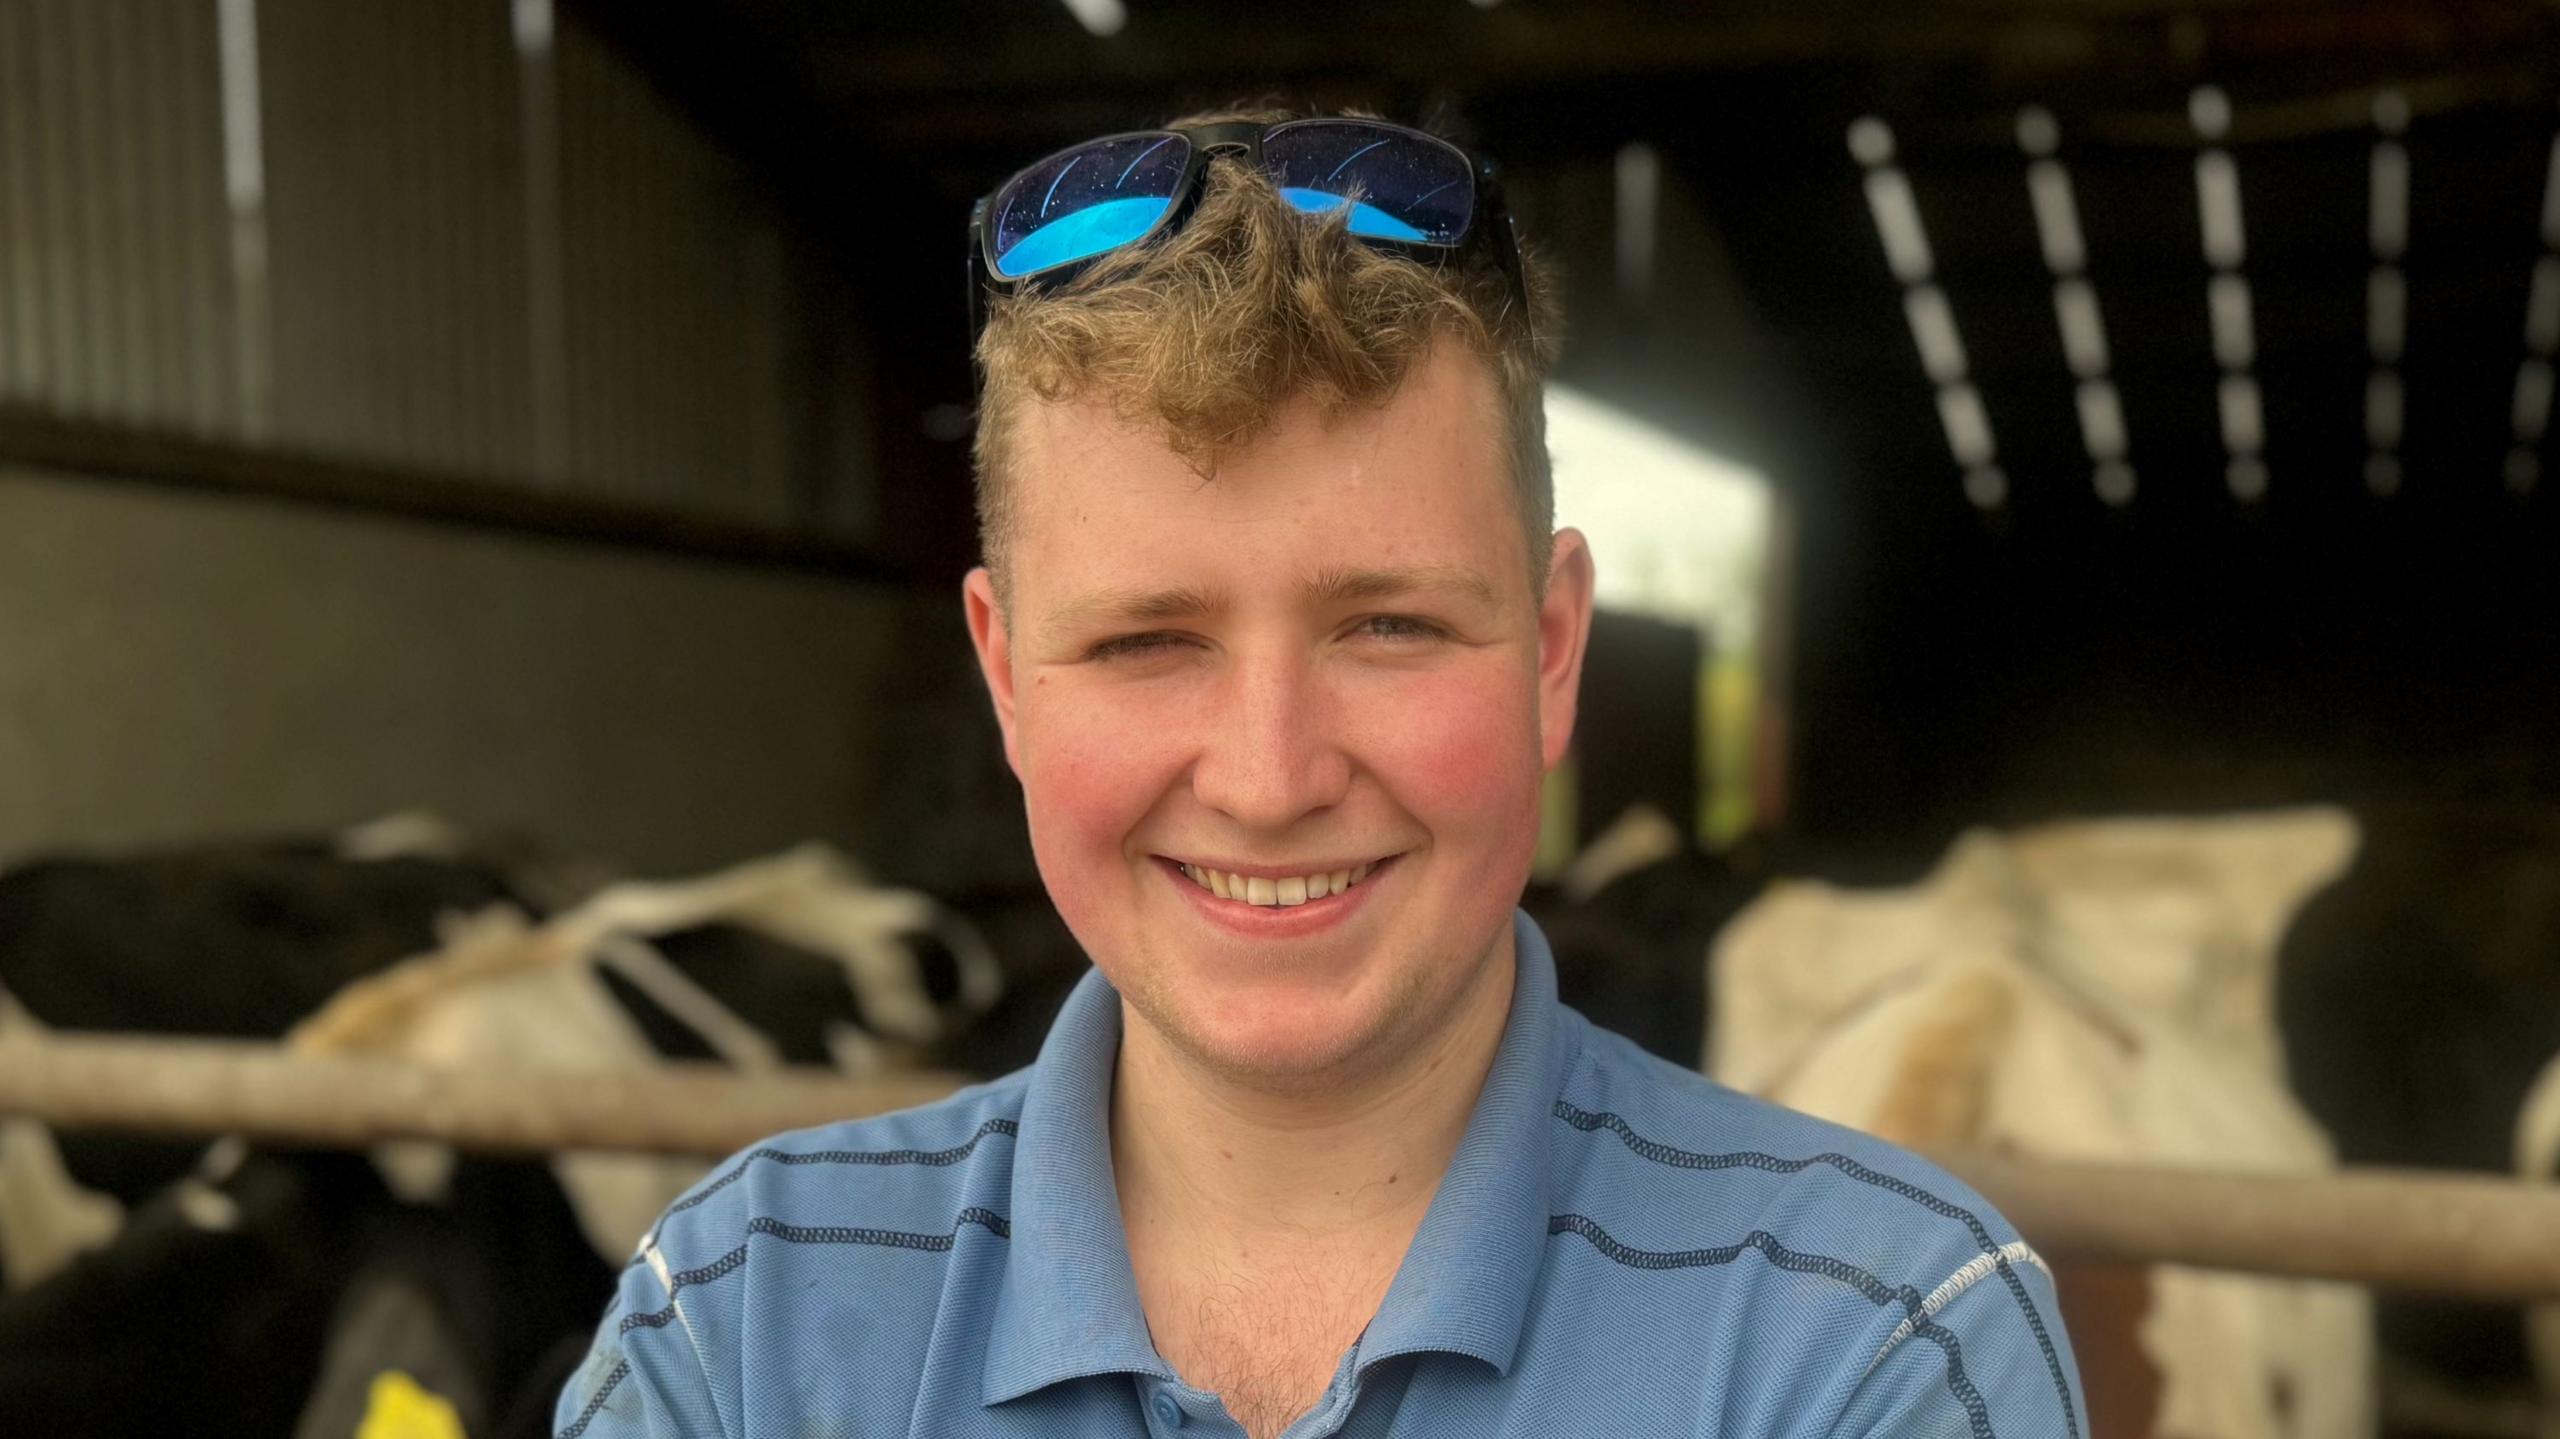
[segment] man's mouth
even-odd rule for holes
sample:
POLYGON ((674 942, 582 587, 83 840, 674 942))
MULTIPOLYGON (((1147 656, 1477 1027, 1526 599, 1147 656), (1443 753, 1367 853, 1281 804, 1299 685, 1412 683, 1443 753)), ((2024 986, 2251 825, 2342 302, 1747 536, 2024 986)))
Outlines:
POLYGON ((1368 879, 1385 861, 1374 861, 1339 869, 1287 876, 1243 875, 1185 863, 1178 866, 1184 876, 1221 899, 1259 907, 1291 907, 1338 895, 1368 879))

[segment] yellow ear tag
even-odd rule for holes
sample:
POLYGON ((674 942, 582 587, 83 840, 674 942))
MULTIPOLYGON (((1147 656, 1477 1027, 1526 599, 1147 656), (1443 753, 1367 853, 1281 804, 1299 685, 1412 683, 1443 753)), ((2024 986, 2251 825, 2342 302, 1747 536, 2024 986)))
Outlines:
POLYGON ((377 1374, 370 1387, 367 1411, 355 1431, 354 1439, 467 1439, 453 1404, 423 1387, 405 1373, 394 1370, 377 1374))

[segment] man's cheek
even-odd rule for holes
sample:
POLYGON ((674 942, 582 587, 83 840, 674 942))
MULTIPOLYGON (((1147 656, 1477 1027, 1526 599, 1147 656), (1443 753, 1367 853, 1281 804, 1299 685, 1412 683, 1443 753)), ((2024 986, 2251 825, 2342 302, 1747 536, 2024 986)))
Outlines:
POLYGON ((1129 882, 1124 855, 1127 839, 1146 807, 1137 801, 1127 755, 1106 745, 1048 746, 1036 749, 1024 777, 1031 839, 1044 886, 1070 931, 1090 950, 1101 953, 1117 952, 1126 916, 1123 907, 1129 882))
POLYGON ((1075 727, 1043 727, 1037 743, 1026 746, 1025 786, 1036 836, 1071 847, 1089 863, 1117 852, 1123 840, 1159 797, 1167 764, 1160 739, 1146 725, 1098 723, 1089 716, 1075 727))
POLYGON ((1534 815, 1539 778, 1533 710, 1517 684, 1502 676, 1436 685, 1399 708, 1398 723, 1378 729, 1375 740, 1407 803, 1429 821, 1461 820, 1471 824, 1501 825, 1534 815))

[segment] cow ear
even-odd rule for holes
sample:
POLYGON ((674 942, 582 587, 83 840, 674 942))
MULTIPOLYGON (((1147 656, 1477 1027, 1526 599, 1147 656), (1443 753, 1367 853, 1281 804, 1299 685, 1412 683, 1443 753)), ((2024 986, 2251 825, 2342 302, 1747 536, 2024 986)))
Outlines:
POLYGON ((963 583, 964 612, 975 652, 990 694, 1002 735, 1007 760, 1019 776, 1020 770, 1016 740, 1015 699, 1008 624, 996 594, 990 572, 983 565, 970 571, 963 583))

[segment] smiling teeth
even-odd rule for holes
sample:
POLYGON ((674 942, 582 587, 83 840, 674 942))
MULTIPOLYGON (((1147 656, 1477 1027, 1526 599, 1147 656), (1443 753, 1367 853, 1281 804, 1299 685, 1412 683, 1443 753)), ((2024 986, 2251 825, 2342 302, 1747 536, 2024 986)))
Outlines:
POLYGON ((1348 869, 1279 878, 1240 875, 1187 864, 1181 866, 1182 872, 1195 883, 1209 890, 1218 897, 1262 907, 1289 907, 1339 894, 1368 877, 1375 867, 1373 863, 1364 863, 1348 869))

